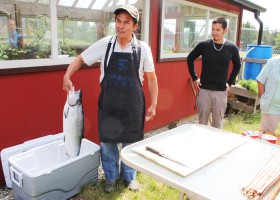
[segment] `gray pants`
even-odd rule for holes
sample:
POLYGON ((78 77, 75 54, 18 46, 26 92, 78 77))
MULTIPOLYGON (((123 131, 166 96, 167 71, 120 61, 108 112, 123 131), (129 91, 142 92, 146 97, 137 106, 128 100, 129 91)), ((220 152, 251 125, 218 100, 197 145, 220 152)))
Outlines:
POLYGON ((262 113, 261 116, 261 130, 264 131, 275 132, 276 129, 280 122, 280 114, 270 114, 262 113))
POLYGON ((222 128, 222 123, 226 109, 227 105, 227 92, 225 91, 217 91, 202 89, 200 89, 200 90, 197 97, 197 106, 199 113, 199 124, 203 124, 207 126, 210 115, 211 112, 212 114, 212 126, 218 128, 222 128))

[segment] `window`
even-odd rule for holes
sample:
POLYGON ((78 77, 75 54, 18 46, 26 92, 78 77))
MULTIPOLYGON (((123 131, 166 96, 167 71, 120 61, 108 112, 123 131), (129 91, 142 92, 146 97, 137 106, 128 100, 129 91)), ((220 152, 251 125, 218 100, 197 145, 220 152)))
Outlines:
POLYGON ((226 36, 226 38, 234 42, 236 41, 237 29, 237 15, 212 8, 189 2, 181 0, 163 0, 162 7, 163 5, 161 16, 161 36, 159 46, 160 44, 160 59, 164 59, 185 58, 188 54, 199 42, 209 38, 211 38, 211 34, 212 24, 213 19, 219 16, 224 16, 228 21, 228 28, 229 30, 226 36))
POLYGON ((132 4, 138 8, 140 16, 139 27, 136 33, 137 38, 147 42, 149 30, 148 31, 149 15, 149 0, 57 0, 0 0, 0 68, 10 68, 14 66, 21 67, 25 67, 49 65, 70 64, 75 57, 92 44, 105 36, 115 34, 115 19, 114 10, 119 7, 127 3, 132 4), (21 63, 12 60, 21 60, 21 63), (145 14, 145 20, 143 17, 145 14))
POLYGON ((39 1, 36 3, 32 3, 32 1, 0 1, 0 23, 3 28, 3 32, 1 33, 0 48, 0 60, 7 60, 30 59, 49 58, 51 53, 50 50, 51 41, 50 30, 50 17, 49 6, 48 1, 39 1))

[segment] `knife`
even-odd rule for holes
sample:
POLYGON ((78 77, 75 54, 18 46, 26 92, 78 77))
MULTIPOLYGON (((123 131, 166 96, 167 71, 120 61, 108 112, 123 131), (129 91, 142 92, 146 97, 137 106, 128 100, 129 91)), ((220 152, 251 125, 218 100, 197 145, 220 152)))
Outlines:
POLYGON ((191 168, 190 167, 183 163, 179 161, 168 156, 164 153, 158 150, 153 147, 149 146, 146 146, 146 150, 151 152, 160 156, 176 163, 185 167, 191 168))

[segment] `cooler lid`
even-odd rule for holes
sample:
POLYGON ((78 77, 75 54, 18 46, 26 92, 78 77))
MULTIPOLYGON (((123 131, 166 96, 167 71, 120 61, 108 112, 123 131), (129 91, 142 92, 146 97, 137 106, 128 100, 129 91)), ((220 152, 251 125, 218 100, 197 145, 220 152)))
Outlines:
POLYGON ((4 176, 6 184, 7 187, 12 188, 12 183, 9 171, 9 163, 8 165, 9 158, 13 156, 31 149, 39 146, 47 144, 51 142, 64 139, 64 134, 62 133, 58 133, 60 134, 49 135, 34 139, 27 141, 21 144, 16 145, 11 147, 6 148, 1 151, 1 159, 4 176))

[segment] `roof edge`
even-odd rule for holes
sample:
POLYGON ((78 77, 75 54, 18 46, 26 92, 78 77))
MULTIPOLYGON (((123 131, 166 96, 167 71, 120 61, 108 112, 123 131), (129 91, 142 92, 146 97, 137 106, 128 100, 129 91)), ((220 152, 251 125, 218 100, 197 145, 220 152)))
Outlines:
POLYGON ((254 12, 255 11, 266 12, 267 9, 252 2, 247 0, 234 0, 232 1, 242 5, 243 7, 244 5, 244 9, 254 12))

